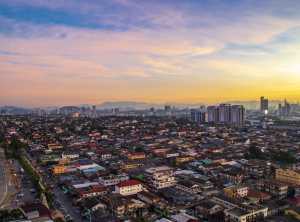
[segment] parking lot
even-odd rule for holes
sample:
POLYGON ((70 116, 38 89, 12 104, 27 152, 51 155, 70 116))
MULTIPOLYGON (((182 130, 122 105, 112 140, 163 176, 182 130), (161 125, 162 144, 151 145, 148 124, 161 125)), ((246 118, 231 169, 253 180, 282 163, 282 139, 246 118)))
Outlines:
POLYGON ((21 186, 20 187, 18 190, 18 197, 16 197, 16 200, 20 200, 18 201, 18 205, 22 204, 31 203, 35 203, 36 201, 34 194, 31 194, 30 190, 35 188, 31 181, 26 173, 27 172, 21 173, 20 165, 18 161, 16 159, 13 164, 13 169, 15 170, 16 180, 20 182, 17 183, 21 186), (19 194, 22 194, 23 192, 23 196, 19 196, 19 194))

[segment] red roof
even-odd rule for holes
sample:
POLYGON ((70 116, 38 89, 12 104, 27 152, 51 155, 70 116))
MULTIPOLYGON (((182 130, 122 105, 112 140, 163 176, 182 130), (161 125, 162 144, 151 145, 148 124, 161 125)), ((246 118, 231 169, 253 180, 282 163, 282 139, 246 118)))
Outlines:
POLYGON ((124 187, 136 185, 142 184, 142 183, 136 180, 130 180, 132 181, 127 181, 121 182, 117 184, 115 185, 119 187, 124 187))
POLYGON ((248 190, 248 195, 250 195, 261 199, 270 198, 271 198, 271 196, 261 192, 255 190, 249 189, 248 190))
POLYGON ((190 155, 183 155, 181 156, 176 157, 178 158, 182 158, 193 157, 190 155))

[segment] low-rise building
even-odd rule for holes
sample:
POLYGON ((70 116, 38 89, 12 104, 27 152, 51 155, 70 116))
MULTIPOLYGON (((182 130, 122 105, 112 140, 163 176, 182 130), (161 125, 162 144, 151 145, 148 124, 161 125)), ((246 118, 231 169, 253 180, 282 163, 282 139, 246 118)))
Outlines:
POLYGON ((177 181, 176 187, 174 187, 184 192, 191 194, 196 194, 201 192, 200 185, 195 184, 185 181, 179 181, 178 183, 177 181))
POLYGON ((230 197, 236 197, 236 196, 240 197, 244 197, 248 195, 248 187, 240 185, 235 186, 226 188, 223 189, 223 191, 230 197))
POLYGON ((148 184, 150 188, 155 190, 173 186, 177 183, 177 181, 174 176, 174 168, 168 167, 159 167, 155 168, 151 168, 145 171, 144 176, 144 181, 148 184))
POLYGON ((256 165, 245 163, 243 165, 242 163, 241 170, 243 171, 250 174, 251 175, 255 176, 256 177, 262 177, 264 174, 264 168, 259 166, 260 165, 256 165))
POLYGON ((275 170, 276 174, 276 179, 277 179, 293 183, 299 185, 300 183, 300 172, 299 170, 285 169, 280 168, 275 170))
POLYGON ((129 177, 125 175, 116 175, 110 174, 112 175, 108 176, 99 177, 99 183, 104 185, 106 186, 110 186, 115 185, 121 182, 128 181, 129 179, 129 177))
POLYGON ((150 205, 159 202, 159 199, 161 199, 157 196, 146 191, 142 191, 138 193, 137 196, 139 199, 146 203, 150 205))
POLYGON ((190 183, 199 185, 201 190, 204 191, 211 189, 215 186, 214 185, 211 181, 200 179, 202 178, 189 178, 188 182, 190 182, 190 183))
POLYGON ((129 180, 131 181, 127 181, 121 182, 115 185, 115 192, 120 194, 124 196, 136 194, 142 191, 142 183, 136 180, 129 180))
POLYGON ((77 190, 78 196, 80 196, 82 198, 98 196, 102 195, 107 193, 107 187, 103 185, 91 185, 88 187, 81 188, 77 190))
POLYGON ((129 213, 132 213, 134 210, 134 202, 130 200, 131 199, 125 197, 120 194, 115 194, 109 193, 104 195, 103 196, 103 200, 108 203, 109 206, 112 211, 117 217, 121 217, 129 213))

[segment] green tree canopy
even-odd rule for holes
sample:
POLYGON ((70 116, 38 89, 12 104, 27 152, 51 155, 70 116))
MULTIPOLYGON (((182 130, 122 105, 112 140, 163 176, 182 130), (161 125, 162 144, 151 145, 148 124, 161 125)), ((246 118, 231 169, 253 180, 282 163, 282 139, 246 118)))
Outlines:
POLYGON ((296 162, 297 161, 295 157, 290 153, 285 151, 280 151, 276 153, 274 159, 275 161, 279 161, 284 163, 288 163, 291 164, 296 162))
POLYGON ((266 158, 266 157, 258 147, 254 144, 252 144, 249 148, 249 149, 248 153, 245 153, 244 156, 245 159, 258 159, 265 160, 266 158))
POLYGON ((17 138, 13 138, 11 142, 8 147, 9 149, 15 152, 18 152, 21 148, 25 147, 25 144, 18 139, 17 138))

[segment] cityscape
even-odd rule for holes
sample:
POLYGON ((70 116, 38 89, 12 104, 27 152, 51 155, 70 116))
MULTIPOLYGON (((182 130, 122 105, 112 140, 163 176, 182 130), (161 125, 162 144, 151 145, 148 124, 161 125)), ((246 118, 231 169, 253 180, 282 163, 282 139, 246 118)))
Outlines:
POLYGON ((50 0, 1 0, 0 5, 0 222, 260 222, 300 222, 300 37, 300 0, 200 0, 147 1, 129 0, 50 0))

